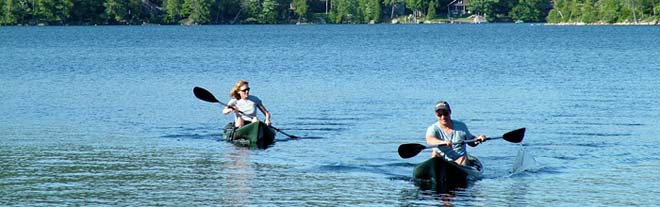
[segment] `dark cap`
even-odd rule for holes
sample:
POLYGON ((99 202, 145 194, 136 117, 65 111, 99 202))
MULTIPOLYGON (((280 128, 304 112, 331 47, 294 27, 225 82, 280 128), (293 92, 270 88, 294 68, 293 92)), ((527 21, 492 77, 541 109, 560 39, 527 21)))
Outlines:
POLYGON ((451 111, 449 104, 445 101, 438 101, 435 105, 435 111, 442 110, 451 111))

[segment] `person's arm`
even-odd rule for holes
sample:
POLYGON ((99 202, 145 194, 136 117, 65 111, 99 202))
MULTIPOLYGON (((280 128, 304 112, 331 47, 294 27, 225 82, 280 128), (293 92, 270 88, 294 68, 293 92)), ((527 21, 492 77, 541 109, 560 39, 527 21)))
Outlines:
POLYGON ((476 136, 471 133, 466 125, 462 122, 460 122, 460 126, 458 127, 464 128, 465 133, 465 139, 467 139, 463 141, 472 140, 477 140, 474 142, 466 142, 469 146, 474 147, 485 141, 486 136, 484 135, 482 135, 476 136))
POLYGON ((434 136, 430 135, 431 136, 427 135, 426 138, 426 143, 431 146, 442 145, 447 146, 451 146, 451 141, 444 141, 439 139, 434 136))
POLYGON ((233 99, 228 102, 228 104, 224 107, 223 112, 223 114, 227 115, 228 113, 233 112, 237 114, 238 116, 239 111, 237 107, 233 104, 235 104, 235 100, 233 99))
POLYGON ((264 123, 268 126, 272 125, 271 124, 270 119, 270 114, 268 110, 267 110, 263 104, 260 104, 258 107, 264 115, 265 117, 264 123))
POLYGON ((237 114, 239 113, 237 108, 233 106, 226 106, 223 110, 223 114, 225 114, 225 115, 231 112, 237 113, 237 114))
POLYGON ((444 145, 449 146, 451 145, 451 141, 444 141, 436 137, 435 138, 435 133, 434 126, 431 126, 427 128, 426 135, 426 141, 427 145, 435 146, 438 145, 444 145))

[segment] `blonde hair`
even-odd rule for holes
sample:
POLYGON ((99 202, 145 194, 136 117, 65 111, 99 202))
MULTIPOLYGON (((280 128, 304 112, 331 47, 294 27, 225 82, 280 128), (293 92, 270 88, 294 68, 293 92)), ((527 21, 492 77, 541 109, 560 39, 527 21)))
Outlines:
POLYGON ((238 92, 241 86, 242 87, 243 85, 247 85, 249 84, 248 81, 244 80, 238 80, 234 86, 233 89, 231 89, 229 93, 230 97, 237 99, 239 99, 241 98, 239 93, 238 92))

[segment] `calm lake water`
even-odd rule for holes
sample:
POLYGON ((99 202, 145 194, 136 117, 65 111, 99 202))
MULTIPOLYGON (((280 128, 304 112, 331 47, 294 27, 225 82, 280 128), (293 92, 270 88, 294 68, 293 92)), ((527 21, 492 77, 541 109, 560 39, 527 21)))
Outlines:
POLYGON ((660 114, 660 27, 566 27, 512 24, 487 24, 483 25, 338 25, 208 26, 0 27, 0 206, 154 206, 443 206, 651 206, 659 204, 660 132, 660 114), (441 99, 451 102, 454 119, 466 122, 473 133, 496 137, 516 128, 528 128, 522 145, 495 140, 467 150, 480 158, 485 167, 485 178, 448 194, 418 189, 411 180, 413 167, 431 156, 428 150, 411 159, 400 159, 396 150, 401 143, 424 143, 425 128, 435 121, 431 105, 441 99), (191 91, 196 85, 208 89, 224 102, 228 92, 238 78, 250 80, 251 94, 259 96, 272 114, 273 126, 303 138, 291 140, 280 134, 275 145, 265 150, 246 150, 221 141, 221 126, 231 119, 221 114, 221 106, 197 100, 191 91), (522 173, 510 173, 517 155, 522 149, 537 162, 522 173))

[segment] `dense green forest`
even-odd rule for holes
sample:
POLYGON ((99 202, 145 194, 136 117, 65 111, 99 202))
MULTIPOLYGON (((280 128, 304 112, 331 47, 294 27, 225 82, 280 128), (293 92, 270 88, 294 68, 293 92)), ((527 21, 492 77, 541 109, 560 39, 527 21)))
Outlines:
POLYGON ((491 22, 511 22, 516 21, 562 23, 577 23, 658 22, 660 10, 660 0, 0 0, 0 25, 89 25, 162 24, 277 24, 304 23, 336 23, 341 24, 389 22, 393 19, 410 19, 439 22, 479 15, 491 22), (461 7, 456 7, 457 3, 465 3, 465 10, 461 7))
POLYGON ((583 23, 587 24, 602 23, 608 24, 617 23, 646 23, 657 24, 660 19, 660 0, 554 0, 553 7, 546 18, 548 23, 583 23))

